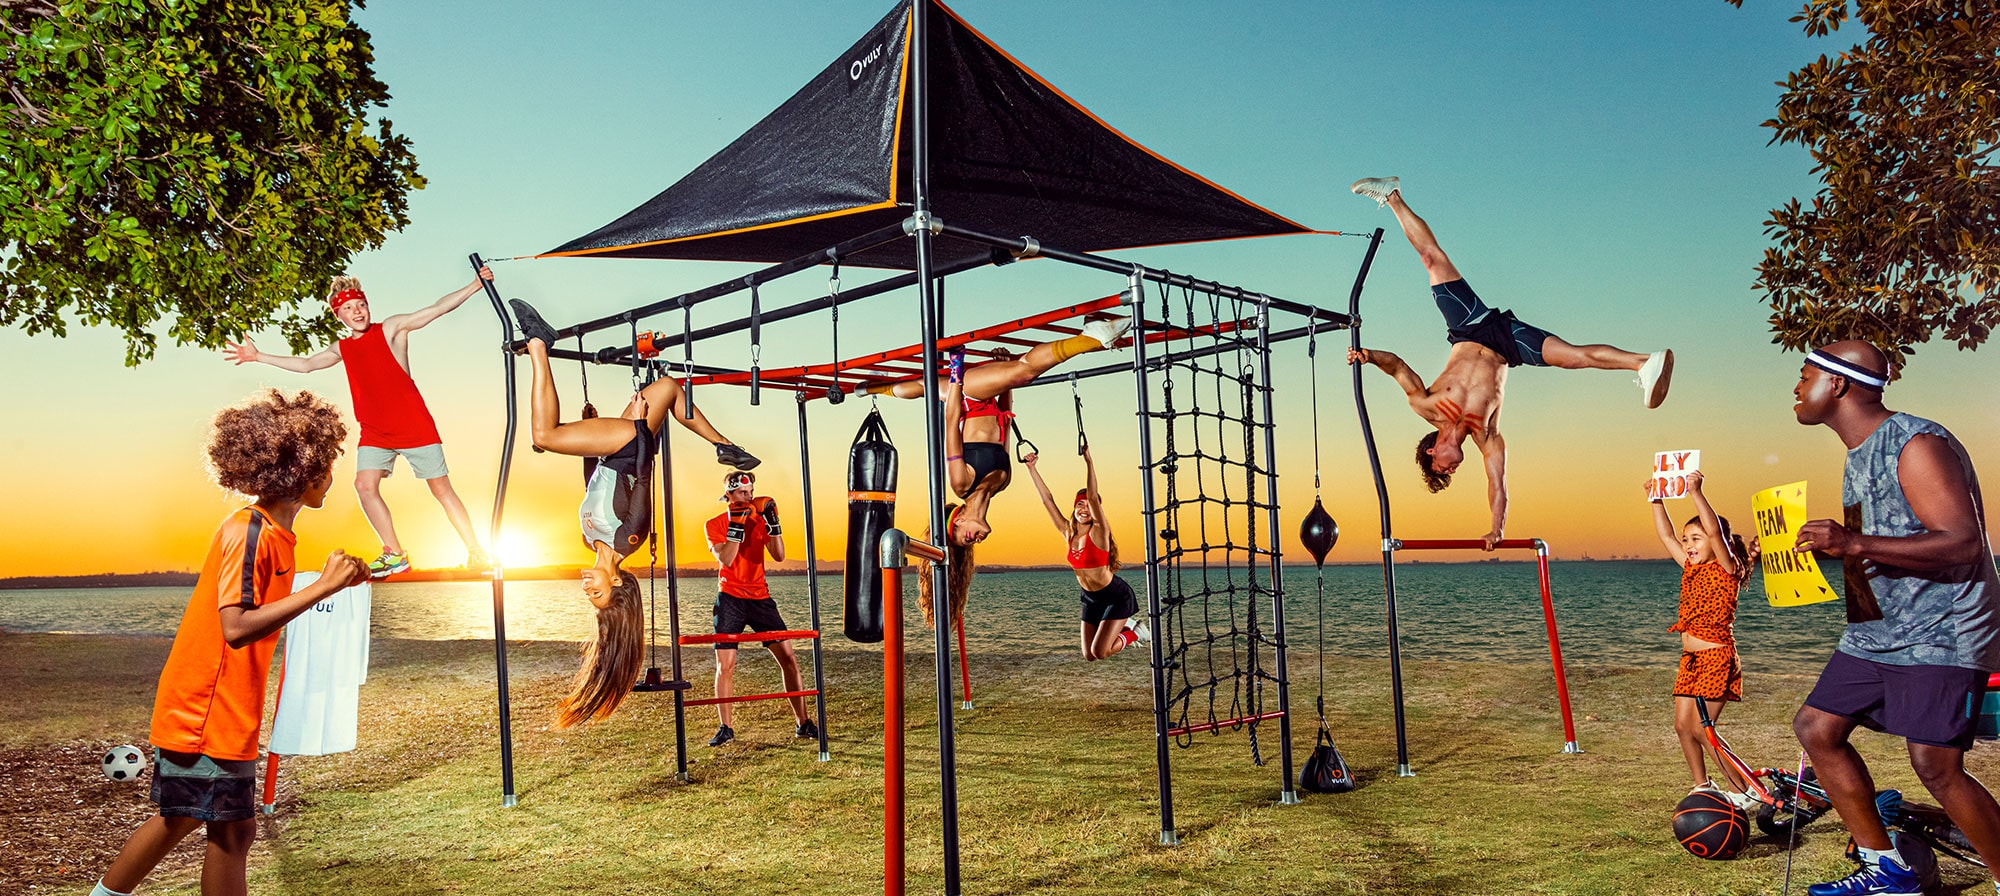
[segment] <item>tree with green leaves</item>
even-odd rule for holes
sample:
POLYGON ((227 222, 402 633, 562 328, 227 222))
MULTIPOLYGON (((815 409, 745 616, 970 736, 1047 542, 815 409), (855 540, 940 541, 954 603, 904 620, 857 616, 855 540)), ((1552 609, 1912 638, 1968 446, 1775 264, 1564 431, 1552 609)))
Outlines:
POLYGON ((1775 343, 1796 351, 1844 338, 1864 339, 1886 351, 1899 369, 1917 345, 1940 335, 1963 349, 1977 349, 2000 320, 2000 172, 1994 154, 2000 143, 2000 6, 1986 0, 1806 0, 1795 21, 1812 37, 1826 37, 1853 17, 1868 31, 1865 41, 1831 58, 1824 55, 1789 75, 1771 127, 1775 143, 1796 143, 1809 150, 1824 186, 1807 207, 1796 199, 1773 211, 1766 225, 1775 242, 1758 266, 1756 286, 1767 294, 1775 343))
POLYGON ((152 357, 161 328, 178 344, 215 348, 250 331, 277 326, 297 353, 330 338, 337 326, 317 297, 354 252, 375 247, 407 223, 407 194, 423 185, 409 141, 369 113, 388 99, 387 87, 373 74, 369 35, 352 22, 348 0, 0 0, 0 294, 0 325, 64 337, 71 322, 122 330, 129 366, 152 357))

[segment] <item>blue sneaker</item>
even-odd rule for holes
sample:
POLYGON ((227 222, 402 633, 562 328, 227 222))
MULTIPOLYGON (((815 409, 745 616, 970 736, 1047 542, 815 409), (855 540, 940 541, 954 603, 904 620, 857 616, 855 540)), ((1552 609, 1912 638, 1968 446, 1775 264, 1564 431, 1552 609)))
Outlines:
POLYGON ((1884 856, 1876 865, 1864 864, 1854 873, 1840 880, 1812 885, 1806 891, 1809 896, 1922 896, 1921 882, 1917 874, 1884 856))

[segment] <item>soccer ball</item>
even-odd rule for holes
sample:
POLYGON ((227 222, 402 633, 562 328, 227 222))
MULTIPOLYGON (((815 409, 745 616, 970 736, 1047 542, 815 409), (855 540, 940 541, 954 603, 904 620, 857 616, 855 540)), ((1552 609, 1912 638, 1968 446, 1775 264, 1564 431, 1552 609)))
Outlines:
POLYGON ((101 764, 104 775, 112 781, 129 782, 138 780, 145 770, 147 764, 143 753, 139 748, 129 745, 122 745, 109 750, 102 758, 101 764))

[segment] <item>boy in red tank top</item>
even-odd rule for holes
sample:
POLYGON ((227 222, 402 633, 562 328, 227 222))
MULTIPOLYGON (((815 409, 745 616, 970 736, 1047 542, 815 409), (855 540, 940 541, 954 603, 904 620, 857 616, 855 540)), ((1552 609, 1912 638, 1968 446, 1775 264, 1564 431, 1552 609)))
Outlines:
POLYGON ((215 535, 159 680, 149 738, 155 750, 151 797, 160 809, 128 839, 91 896, 127 896, 186 835, 206 824, 207 850, 203 873, 204 892, 244 892, 248 850, 255 836, 256 765, 267 677, 280 629, 315 603, 367 578, 363 561, 336 549, 327 557, 319 580, 295 592, 294 521, 303 508, 320 508, 332 483, 333 467, 347 432, 335 407, 306 391, 289 398, 274 389, 244 404, 223 410, 214 417, 207 453, 212 479, 221 487, 256 500, 227 517, 215 535))
POLYGON ((396 456, 402 455, 418 478, 424 480, 468 550, 467 568, 482 569, 490 565, 465 507, 450 482, 437 427, 409 372, 409 335, 460 306, 493 276, 484 266, 477 279, 424 308, 373 322, 369 302, 354 276, 334 277, 327 299, 332 312, 347 328, 349 334, 324 351, 302 358, 261 353, 250 341, 226 344, 225 356, 237 364, 260 362, 294 372, 313 372, 345 362, 354 412, 361 429, 355 487, 363 512, 382 542, 382 554, 369 564, 370 575, 379 578, 407 570, 410 564, 380 490, 380 482, 391 474, 396 456))

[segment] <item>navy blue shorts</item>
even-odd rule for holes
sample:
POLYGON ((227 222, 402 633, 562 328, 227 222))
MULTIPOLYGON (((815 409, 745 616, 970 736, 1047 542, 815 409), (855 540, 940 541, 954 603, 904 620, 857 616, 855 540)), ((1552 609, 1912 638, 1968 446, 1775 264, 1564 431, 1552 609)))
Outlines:
POLYGON ((1908 666, 1880 663, 1835 651, 1805 702, 1807 706, 1852 720, 1869 729, 1903 737, 1910 742, 1966 750, 1973 744, 1978 711, 1989 674, 1980 670, 1949 666, 1925 665, 1908 666))
POLYGON ((1137 613, 1136 596, 1128 583, 1114 575, 1111 581, 1105 588, 1095 591, 1083 591, 1080 595, 1082 621, 1088 623, 1112 620, 1129 619, 1137 613))
MULTIPOLYGON (((742 598, 725 593, 719 593, 713 613, 715 634, 739 634, 747 628, 756 632, 783 631, 787 629, 773 599, 756 600, 742 598)), ((715 650, 738 650, 738 643, 724 641, 712 645, 715 650)))
POLYGON ((1542 344, 1554 334, 1515 319, 1507 312, 1496 312, 1484 303, 1463 279, 1432 285, 1434 300, 1447 326, 1448 340, 1453 343, 1472 341, 1491 349, 1508 361, 1509 366, 1548 366, 1542 356, 1542 344), (1494 315, 1500 315, 1498 320, 1487 320, 1494 315))
POLYGON ((163 750, 155 747, 155 766, 149 797, 159 806, 159 814, 164 817, 185 817, 207 822, 238 822, 254 818, 256 810, 257 764, 255 760, 220 760, 202 754, 163 750))

